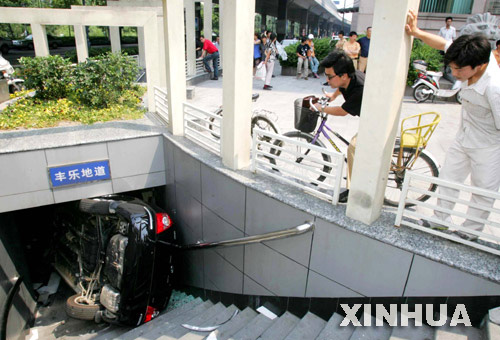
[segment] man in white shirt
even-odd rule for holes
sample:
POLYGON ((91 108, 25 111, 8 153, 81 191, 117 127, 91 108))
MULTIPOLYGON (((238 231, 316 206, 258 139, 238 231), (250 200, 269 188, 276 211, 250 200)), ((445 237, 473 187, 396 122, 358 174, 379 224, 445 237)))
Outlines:
MULTIPOLYGON (((453 42, 436 35, 422 31, 417 26, 417 11, 410 10, 406 27, 407 33, 420 39, 431 47, 445 51, 444 62, 451 67, 453 75, 462 82, 461 89, 462 101, 461 124, 454 141, 447 152, 445 162, 440 174, 440 178, 457 182, 464 182, 470 173, 472 186, 494 191, 498 191, 500 187, 500 69, 496 64, 489 42, 484 35, 462 35, 453 42)), ((485 225, 472 219, 474 218, 487 219, 490 213, 486 210, 470 207, 467 212, 468 218, 463 222, 462 226, 471 230, 481 231, 485 225)), ((470 197, 472 203, 480 204, 487 209, 495 204, 493 199, 474 194, 470 197)), ((458 197, 458 190, 440 187, 440 193, 450 197, 458 197)), ((453 210, 455 203, 442 199, 438 199, 438 207, 453 210)), ((451 222, 450 214, 435 210, 434 217, 440 220, 451 222)), ((458 236, 468 240, 475 240, 478 236, 470 233, 457 232, 458 236)), ((421 221, 423 226, 437 227, 434 222, 421 221)))
POLYGON ((448 17, 445 19, 446 25, 447 26, 442 27, 439 32, 439 36, 443 37, 444 39, 448 41, 452 41, 456 39, 456 31, 455 27, 451 26, 453 19, 452 17, 448 17))
MULTIPOLYGON (((442 37, 447 41, 452 41, 456 39, 456 31, 455 27, 451 26, 453 19, 452 17, 446 17, 445 22, 446 22, 446 26, 442 27, 439 32, 438 35, 442 37)), ((454 83, 456 79, 451 75, 451 71, 448 65, 444 65, 444 78, 454 83)), ((444 52, 440 51, 443 56, 444 52)))

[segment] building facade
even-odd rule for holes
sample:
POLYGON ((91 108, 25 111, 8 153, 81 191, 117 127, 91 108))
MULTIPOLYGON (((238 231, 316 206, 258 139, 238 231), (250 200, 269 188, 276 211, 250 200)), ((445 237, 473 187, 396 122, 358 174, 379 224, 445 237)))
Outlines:
MULTIPOLYGON (((453 17, 453 26, 459 30, 465 23, 467 18, 472 14, 489 12, 494 15, 500 15, 500 0, 421 0, 419 8, 419 27, 433 33, 438 33, 439 29, 444 26, 445 18, 449 16, 453 17)), ((353 13, 352 24, 352 29, 360 33, 365 32, 367 27, 372 26, 375 0, 359 0, 359 12, 353 13)))

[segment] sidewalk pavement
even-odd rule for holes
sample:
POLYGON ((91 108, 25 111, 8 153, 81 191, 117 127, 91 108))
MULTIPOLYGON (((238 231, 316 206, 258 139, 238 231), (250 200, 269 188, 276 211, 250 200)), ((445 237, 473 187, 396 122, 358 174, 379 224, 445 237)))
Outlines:
MULTIPOLYGON (((271 91, 263 90, 263 81, 253 80, 253 93, 257 93, 261 96, 253 105, 253 109, 265 109, 276 113, 277 118, 274 122, 282 133, 294 130, 294 100, 309 95, 321 96, 323 87, 327 92, 334 92, 332 88, 322 85, 326 80, 323 75, 318 79, 311 77, 307 80, 302 79, 298 80, 294 77, 276 75, 270 84, 274 87, 271 91)), ((442 118, 426 149, 434 156, 441 168, 444 162, 446 152, 453 141, 460 124, 461 105, 455 102, 437 100, 434 102, 416 103, 412 96, 405 96, 402 104, 401 119, 416 114, 425 112, 436 111, 440 113, 442 118)), ((222 103, 222 89, 223 77, 219 77, 219 81, 206 81, 196 85, 194 98, 187 102, 209 111, 215 111, 222 103)), ((332 129, 339 132, 348 140, 358 131, 359 117, 349 116, 343 117, 329 117, 328 124, 332 129)), ((500 230, 495 230, 488 226, 484 231, 500 235, 500 230)), ((331 105, 341 105, 344 100, 340 95, 331 105)), ((418 208, 421 212, 432 216, 432 210, 424 208, 418 208)), ((340 142, 339 147, 345 153, 347 148, 340 142)), ((384 206, 384 209, 396 212, 394 208, 384 206)), ((457 205, 458 210, 465 212, 465 208, 457 205)), ((500 202, 496 201, 495 207, 500 209, 500 202)), ((435 204, 435 199, 429 199, 429 203, 435 204)), ((327 148, 333 148, 326 142, 327 148)), ((466 184, 470 184, 470 179, 467 179, 466 184)), ((398 132, 401 127, 398 123, 398 132)), ((456 224, 462 221, 455 220, 456 224)), ((345 187, 345 181, 341 185, 345 187)))

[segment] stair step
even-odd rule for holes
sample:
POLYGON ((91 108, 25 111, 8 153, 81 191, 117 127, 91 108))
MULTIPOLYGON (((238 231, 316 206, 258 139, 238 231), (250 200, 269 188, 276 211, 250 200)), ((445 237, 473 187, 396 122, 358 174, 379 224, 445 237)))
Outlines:
MULTIPOLYGON (((116 326, 105 332, 101 332, 97 337, 91 339, 94 340, 110 340, 119 338, 122 335, 130 331, 130 327, 122 327, 116 326)), ((39 338, 42 339, 44 338, 39 338)))
POLYGON ((180 307, 168 312, 161 315, 151 321, 131 330, 117 339, 124 340, 131 340, 135 339, 144 334, 152 330, 156 327, 174 319, 199 305, 203 304, 203 299, 197 298, 180 307))
POLYGON ((500 325, 495 324, 489 320, 488 316, 487 318, 486 325, 486 332, 485 330, 486 336, 487 336, 485 340, 500 340, 500 325))
POLYGON ((259 314, 249 322, 245 327, 241 329, 233 336, 230 338, 237 340, 237 339, 254 340, 256 339, 266 330, 273 324, 273 320, 262 314, 259 314))
POLYGON ((339 340, 346 340, 350 339, 354 331, 355 327, 350 323, 346 326, 340 326, 340 324, 344 318, 341 314, 334 313, 331 317, 326 325, 316 339, 317 340, 328 340, 332 339, 339 340))
MULTIPOLYGON (((221 312, 215 315, 211 318, 201 324, 194 324, 188 323, 191 325, 200 327, 215 326, 225 322, 229 320, 233 316, 235 312, 240 310, 236 306, 232 305, 221 312)), ((189 340, 202 339, 210 333, 206 332, 189 331, 189 332, 179 339, 185 340, 189 340)))
MULTIPOLYGON (((350 339, 376 340, 386 340, 390 338, 391 334, 391 327, 384 323, 383 326, 376 326, 376 319, 372 315, 371 320, 371 327, 356 327, 350 339)), ((363 326, 365 324, 364 319, 364 314, 363 317, 360 321, 363 326)))
MULTIPOLYGON (((218 314, 223 312, 227 308, 220 302, 187 321, 182 323, 193 325, 201 325, 213 318, 218 314)), ((169 340, 178 339, 191 331, 186 329, 179 324, 174 327, 163 333, 161 339, 164 340, 169 340)))
POLYGON ((309 311, 299 322, 295 328, 290 333, 285 339, 289 340, 315 339, 324 328, 327 322, 309 311))
MULTIPOLYGON (((420 326, 415 326, 415 320, 410 318, 408 321, 408 326, 401 326, 392 327, 392 331, 391 336, 388 340, 432 340, 434 335, 434 330, 430 326, 423 324, 420 326)), ((401 321, 401 315, 402 314, 398 313, 397 320, 401 321)))
POLYGON ((150 331, 141 335, 136 339, 143 340, 151 340, 156 339, 178 327, 181 327, 180 324, 185 323, 199 315, 203 313, 214 305, 211 301, 205 301, 191 309, 175 318, 171 320, 165 321, 164 323, 160 324, 154 328, 150 331))
POLYGON ((246 325, 254 318, 258 315, 252 308, 247 307, 234 318, 229 322, 223 325, 213 332, 216 336, 217 340, 226 340, 231 337, 246 325))
POLYGON ((438 327, 434 335, 434 340, 482 340, 482 333, 479 329, 472 327, 467 327, 462 324, 452 327, 451 327, 448 322, 445 326, 438 327))
POLYGON ((285 339, 288 334, 293 330, 298 323, 299 323, 300 319, 294 315, 286 311, 282 316, 271 325, 262 335, 260 339, 265 340, 276 340, 285 339))

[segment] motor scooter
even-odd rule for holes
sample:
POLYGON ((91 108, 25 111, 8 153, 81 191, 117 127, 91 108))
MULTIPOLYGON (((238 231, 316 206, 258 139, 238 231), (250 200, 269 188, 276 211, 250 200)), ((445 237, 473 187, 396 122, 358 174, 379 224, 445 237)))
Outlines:
POLYGON ((8 60, 7 60, 0 55, 0 79, 6 79, 9 87, 9 93, 13 93, 17 91, 21 91, 25 89, 24 80, 18 78, 14 78, 14 69, 8 60))
POLYGON ((422 60, 414 60, 413 66, 418 72, 417 78, 412 86, 414 99, 419 103, 427 101, 432 95, 432 99, 434 102, 435 97, 451 97, 455 96, 456 101, 461 104, 461 96, 460 92, 461 88, 461 81, 458 80, 453 84, 452 89, 441 89, 439 85, 439 79, 443 76, 442 72, 427 71, 428 64, 422 60))

